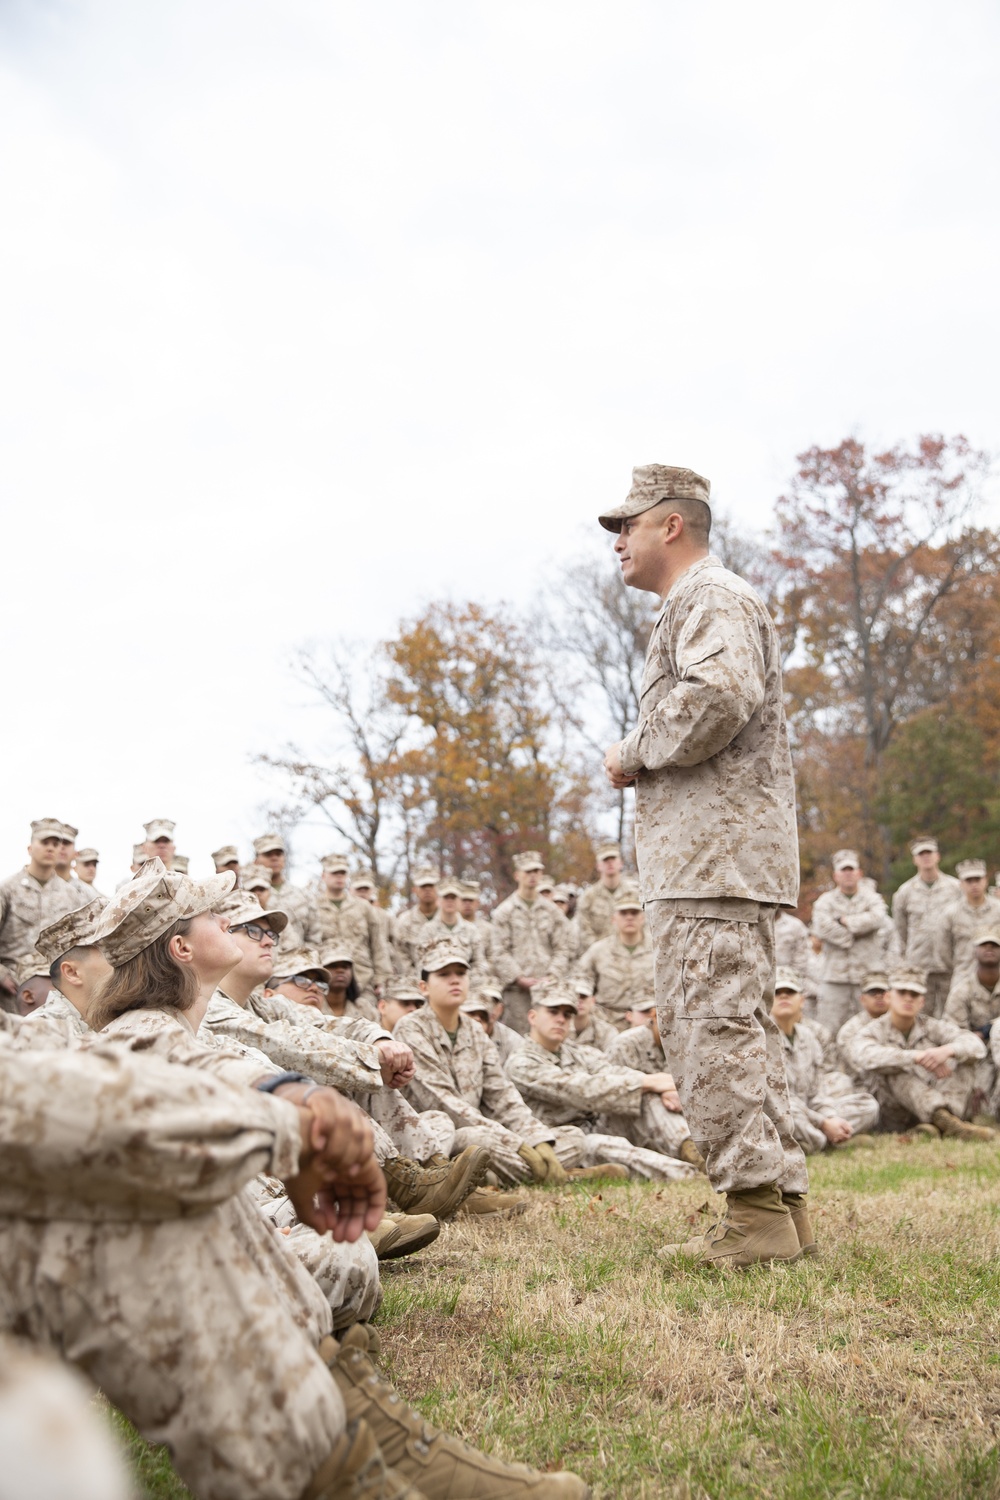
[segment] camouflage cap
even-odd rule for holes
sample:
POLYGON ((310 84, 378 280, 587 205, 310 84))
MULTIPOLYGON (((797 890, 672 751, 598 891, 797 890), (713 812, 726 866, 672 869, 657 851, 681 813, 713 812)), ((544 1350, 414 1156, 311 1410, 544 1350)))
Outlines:
POLYGON ((394 978, 386 984, 384 998, 399 1001, 414 1001, 423 1005, 426 999, 419 987, 420 983, 418 976, 409 975, 394 978))
POLYGON ((99 854, 96 848, 89 847, 77 850, 75 858, 77 864, 97 863, 99 859, 99 854))
POLYGON ((598 518, 601 525, 611 532, 620 533, 622 522, 646 511, 664 500, 698 500, 710 505, 710 481, 688 468, 652 464, 633 468, 631 488, 624 502, 617 507, 601 514, 598 518))
POLYGON ((647 995, 631 1002, 628 1009, 638 1013, 643 1013, 655 1009, 656 1004, 655 997, 651 995, 647 995))
POLYGON ((503 997, 503 988, 499 980, 492 976, 487 976, 478 984, 477 993, 485 997, 494 1003, 501 1001, 503 997))
POLYGON ((151 842, 161 838, 172 841, 176 825, 174 821, 167 819, 162 818, 153 820, 143 825, 146 833, 146 839, 151 842))
POLYGON ((323 950, 320 955, 321 963, 326 967, 337 965, 349 964, 353 967, 354 961, 352 951, 342 943, 331 945, 323 950))
POLYGON ((540 893, 552 893, 555 888, 555 882, 551 876, 543 872, 538 883, 537 888, 540 893))
POLYGON ((544 862, 539 853, 532 851, 525 851, 514 856, 513 865, 515 870, 523 872, 535 870, 544 871, 544 862))
POLYGON ((270 889, 272 885, 272 872, 264 866, 251 865, 244 868, 240 877, 243 888, 249 891, 260 889, 270 889))
POLYGON ((784 991, 802 993, 802 981, 794 970, 789 967, 780 967, 776 968, 774 988, 775 992, 784 991))
POLYGON ((614 904, 615 910, 643 910, 643 903, 637 891, 631 886, 620 891, 615 900, 614 904))
POLYGON ((43 818, 33 821, 30 826, 32 840, 42 840, 46 838, 52 838, 61 839, 65 836, 63 832, 65 825, 59 820, 55 818, 43 818))
POLYGON ((1000 928, 990 928, 974 937, 973 947, 978 947, 987 944, 991 944, 1000 946, 1000 928))
POLYGON ((890 989, 913 991, 922 994, 926 993, 925 973, 915 969, 900 968, 892 972, 889 976, 889 985, 890 989))
POLYGON ((377 883, 373 871, 368 868, 363 868, 358 870, 351 882, 352 889, 365 889, 369 888, 374 889, 377 883))
POLYGON ((277 934, 281 933, 287 926, 289 918, 285 912, 277 908, 269 909, 262 908, 258 900, 243 887, 236 887, 213 909, 227 917, 231 927, 238 927, 251 922, 261 922, 265 917, 269 920, 272 930, 277 934))
POLYGON ((478 899, 481 893, 481 885, 479 881, 475 880, 464 880, 461 884, 461 889, 460 894, 463 899, 478 899))
POLYGON ((268 987, 272 988, 279 983, 299 975, 306 975, 327 983, 329 977, 314 950, 302 949, 281 954, 276 958, 273 976, 269 983, 268 987))
POLYGON ((212 852, 211 857, 217 868, 234 863, 239 863, 239 853, 236 845, 224 845, 212 852))
POLYGON ((578 977, 572 981, 572 987, 577 995, 582 998, 588 997, 594 993, 593 987, 589 981, 581 977, 578 977))
POLYGON ((79 829, 67 823, 61 823, 61 838, 71 841, 75 841, 79 833, 79 829))
POLYGON ((253 844, 254 852, 258 855, 273 852, 287 852, 285 842, 282 836, 276 833, 267 833, 254 839, 253 844))
POLYGON ((889 987, 889 981, 886 973, 879 971, 873 971, 865 975, 861 988, 861 993, 878 991, 885 992, 889 987))
POLYGON ((856 851, 851 849, 842 849, 834 852, 831 859, 831 864, 834 871, 838 871, 847 868, 860 868, 860 860, 856 851))
POLYGON ((35 977, 49 978, 50 962, 45 960, 44 956, 36 951, 22 956, 17 962, 15 976, 16 985, 19 988, 35 977))
POLYGON ((470 966, 466 952, 456 943, 449 939, 438 939, 430 943, 420 951, 419 960, 421 971, 429 973, 437 972, 452 964, 459 964, 467 970, 470 966))
POLYGON ((188 874, 189 870, 189 857, 179 854, 175 854, 172 859, 172 868, 175 873, 188 874))
POLYGON ((450 876, 446 876, 439 885, 439 894, 443 896, 455 896, 457 897, 461 895, 461 887, 459 882, 450 876))
POLYGON ((36 942, 36 950, 51 964, 77 946, 94 946, 94 934, 98 919, 108 903, 105 897, 97 897, 83 906, 63 915, 40 930, 36 942))
POLYGON ((616 857, 621 859, 621 849, 618 843, 608 842, 596 846, 594 850, 594 855, 595 861, 599 862, 607 858, 616 857))
POLYGON ((321 868, 324 873, 336 873, 340 872, 347 873, 350 867, 349 855, 337 853, 329 853, 321 859, 321 868))
POLYGON ((571 898, 572 893, 569 887, 564 884, 557 884, 552 891, 553 900, 557 903, 563 902, 568 905, 571 898))
POLYGON ((417 869, 413 878, 413 884, 415 887, 432 885, 437 885, 440 877, 438 870, 432 866, 426 865, 417 869))
POLYGON ((971 858, 959 862, 956 866, 956 874, 960 880, 972 878, 985 878, 987 874, 987 867, 985 861, 980 859, 971 858))
POLYGON ((529 1004, 529 1009, 541 1006, 545 1008, 555 1008, 563 1006, 571 1007, 575 1013, 579 1010, 577 995, 564 981, 544 980, 532 988, 529 1004))
POLYGON ((484 1014, 489 1016, 491 1012, 491 1001, 482 991, 476 994, 472 994, 460 1005, 460 1012, 468 1014, 484 1014))
POLYGON ((95 944, 99 945, 113 967, 120 967, 150 946, 177 921, 191 918, 216 909, 222 900, 233 888, 235 877, 231 871, 218 874, 198 883, 186 876, 167 871, 161 860, 154 858, 147 861, 133 878, 120 887, 103 911, 93 934, 95 944))
POLYGON ((938 841, 933 836, 919 836, 910 843, 909 848, 912 856, 922 852, 939 852, 939 848, 938 841))

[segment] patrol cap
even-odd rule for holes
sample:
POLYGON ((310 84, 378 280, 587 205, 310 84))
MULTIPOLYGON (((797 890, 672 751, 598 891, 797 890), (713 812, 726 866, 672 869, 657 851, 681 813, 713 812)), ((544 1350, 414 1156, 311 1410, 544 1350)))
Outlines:
POLYGON ((162 838, 172 841, 175 829, 175 822, 168 819, 161 818, 152 820, 144 825, 147 841, 151 842, 162 838))
POLYGON ((50 964, 41 953, 35 951, 21 957, 17 963, 15 977, 16 986, 19 988, 35 977, 49 977, 50 964))
POLYGON ((267 986, 274 989, 275 985, 298 975, 306 975, 327 984, 329 977, 325 968, 318 960, 315 950, 301 949, 282 954, 275 959, 273 975, 267 986))
POLYGON ((66 823, 61 823, 61 837, 72 842, 78 837, 79 830, 73 826, 66 823))
POLYGON ((802 982, 794 970, 789 967, 777 967, 775 975, 775 993, 782 991, 798 993, 802 993, 802 982))
POLYGON ((889 987, 889 978, 884 972, 874 971, 865 976, 861 988, 861 993, 866 993, 878 991, 885 992, 889 987))
POLYGON ((617 507, 601 514, 598 518, 601 525, 611 532, 619 533, 623 521, 646 511, 662 501, 677 500, 700 500, 708 506, 710 502, 710 481, 688 468, 652 464, 633 468, 631 488, 624 502, 617 507))
POLYGON ((544 862, 537 851, 525 851, 514 856, 513 865, 515 870, 523 872, 535 870, 544 871, 544 862))
POLYGON ((493 1003, 503 1000, 503 988, 499 981, 490 975, 479 984, 477 993, 493 1003))
POLYGON ((440 878, 439 872, 432 866, 427 865, 418 868, 415 873, 413 880, 414 887, 437 885, 440 878))
POLYGON ((841 849, 834 853, 831 860, 831 864, 834 871, 838 871, 847 868, 860 868, 860 860, 857 852, 851 849, 841 849))
POLYGON ((973 946, 978 947, 987 944, 991 944, 1000 946, 1000 928, 990 928, 975 937, 973 946))
POLYGON ((336 873, 340 872, 347 873, 350 867, 349 857, 345 854, 332 853, 323 857, 321 861, 321 867, 324 873, 336 873))
POLYGON ((616 843, 608 842, 595 847, 594 852, 595 861, 599 862, 607 858, 616 857, 621 859, 621 851, 620 846, 616 843))
POLYGON ((266 918, 270 921, 272 929, 276 934, 281 932, 286 928, 289 919, 286 913, 278 909, 262 909, 259 902, 244 888, 236 887, 213 909, 229 918, 230 927, 238 927, 250 922, 259 922, 266 918))
POLYGON ((31 822, 31 840, 42 840, 46 838, 55 838, 60 840, 65 837, 63 830, 65 826, 61 821, 55 818, 42 818, 31 822))
POLYGON ((555 889, 553 878, 544 872, 538 883, 537 889, 541 893, 547 892, 551 894, 555 889))
POLYGON ((481 893, 481 885, 479 881, 475 880, 466 880, 461 883, 461 888, 460 895, 465 899, 477 899, 481 893))
POLYGON ((282 836, 276 833, 267 833, 254 839, 253 844, 254 851, 257 855, 275 852, 287 853, 285 842, 282 836))
POLYGON ((439 884, 439 894, 443 896, 454 896, 458 897, 462 894, 460 882, 451 877, 445 877, 443 881, 439 884))
POLYGON ((393 978, 386 986, 384 998, 399 1001, 414 1001, 421 1005, 426 1004, 426 999, 419 987, 419 979, 414 975, 393 978))
POLYGON ((198 883, 186 876, 167 871, 161 860, 154 858, 147 861, 136 875, 122 886, 105 908, 96 926, 93 937, 113 967, 121 967, 151 945, 176 922, 215 910, 223 898, 234 888, 235 876, 233 872, 223 872, 198 883))
POLYGON ((643 910, 642 900, 633 889, 622 890, 616 898, 614 905, 616 910, 643 910))
POLYGON ((353 878, 351 884, 353 889, 375 888, 376 884, 374 873, 372 870, 366 868, 359 870, 353 878))
POLYGON ((470 967, 468 958, 464 950, 456 943, 448 938, 431 942, 420 954, 419 959, 422 972, 430 973, 437 972, 452 964, 461 964, 466 970, 470 967))
POLYGON ((584 998, 588 997, 594 993, 593 987, 589 981, 581 977, 577 977, 573 982, 572 986, 575 992, 579 997, 584 998))
POLYGON ((239 854, 237 846, 233 845, 225 845, 212 852, 211 857, 216 867, 228 865, 232 863, 239 863, 239 854))
POLYGON ((923 971, 902 968, 892 972, 889 976, 889 985, 890 989, 912 991, 922 994, 926 993, 925 975, 923 971))
POLYGON ((656 1004, 655 997, 650 994, 635 1001, 631 1002, 628 1008, 633 1011, 643 1013, 654 1009, 656 1004))
POLYGON ((50 965, 74 948, 80 946, 94 946, 94 933, 99 917, 108 903, 106 898, 97 897, 85 905, 65 914, 41 929, 36 940, 36 950, 50 965))
POLYGON ((88 847, 76 851, 76 864, 97 863, 99 859, 98 851, 95 848, 88 847))
POLYGON ((933 836, 919 836, 911 842, 909 847, 911 854, 915 855, 922 852, 939 852, 939 848, 938 841, 933 836))
POLYGON ((183 855, 175 854, 172 859, 172 868, 176 873, 187 874, 189 869, 189 857, 183 855))
POLYGON ((577 1012, 579 1008, 576 994, 563 981, 542 981, 532 989, 529 1008, 535 1008, 539 1006, 550 1009, 566 1006, 577 1012))
POLYGON ((272 872, 265 867, 251 865, 244 869, 241 876, 241 882, 244 889, 251 891, 261 889, 270 889, 272 885, 272 872))
POLYGON ((350 949, 341 943, 332 945, 321 952, 320 961, 326 967, 342 964, 347 964, 353 966, 354 960, 350 949))
POLYGON ((956 866, 956 874, 960 880, 979 877, 985 878, 987 874, 987 869, 985 861, 973 858, 961 861, 956 866))
POLYGON ((558 903, 563 902, 568 905, 571 895, 570 888, 564 884, 559 884, 554 887, 552 891, 553 900, 558 903))
POLYGON ((460 1005, 460 1012, 468 1014, 484 1014, 489 1016, 491 1012, 491 1004, 489 999, 481 992, 477 994, 472 994, 460 1005))

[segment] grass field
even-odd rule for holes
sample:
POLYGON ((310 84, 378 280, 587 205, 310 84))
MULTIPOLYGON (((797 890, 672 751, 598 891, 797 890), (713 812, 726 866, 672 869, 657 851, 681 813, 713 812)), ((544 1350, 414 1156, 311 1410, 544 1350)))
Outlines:
MULTIPOLYGON (((656 1247, 706 1224, 714 1201, 705 1185, 615 1185, 601 1191, 532 1192, 528 1214, 508 1223, 450 1225, 425 1253, 386 1267, 382 1362, 401 1390, 432 1420, 485 1448, 545 1466, 572 1468, 589 1478, 597 1496, 794 1500, 985 1500, 1000 1493, 1000 1149, 980 1144, 898 1142, 886 1137, 875 1150, 813 1159, 813 1220, 824 1255, 789 1267, 738 1274, 681 1269, 654 1259, 656 1247)), ((185 1495, 164 1458, 132 1438, 141 1494, 163 1500, 185 1495)))

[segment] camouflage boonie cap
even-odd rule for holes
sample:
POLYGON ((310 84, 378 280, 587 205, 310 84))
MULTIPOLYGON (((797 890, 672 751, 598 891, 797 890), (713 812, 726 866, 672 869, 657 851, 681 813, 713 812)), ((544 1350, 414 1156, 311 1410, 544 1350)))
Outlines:
POLYGON ((563 982, 544 980, 532 988, 529 1004, 529 1008, 540 1006, 547 1008, 555 1008, 563 1006, 571 1007, 574 1012, 578 1012, 578 999, 572 989, 563 982))
POLYGON ((42 818, 31 822, 31 840, 42 840, 46 838, 55 838, 61 840, 64 836, 63 830, 65 825, 59 820, 55 818, 42 818))
POLYGON ((399 1001, 414 1001, 423 1005, 426 999, 419 987, 420 983, 418 976, 409 975, 395 978, 389 981, 386 987, 384 998, 399 1001))
POLYGON ((257 899, 244 888, 236 887, 213 909, 229 918, 230 927, 238 927, 250 922, 261 922, 265 917, 269 920, 273 931, 278 934, 284 930, 288 923, 288 915, 280 909, 263 909, 257 899))
POLYGON ((287 852, 284 840, 280 834, 268 833, 253 839, 253 846, 255 854, 259 855, 271 852, 287 852))
POLYGON ((607 858, 614 857, 621 858, 621 849, 618 843, 608 842, 595 847, 594 852, 595 861, 599 862, 607 858))
POLYGON ((342 964, 350 964, 353 968, 354 960, 351 950, 341 943, 332 945, 321 951, 320 956, 321 963, 326 967, 342 964))
POLYGON ((172 868, 175 873, 188 874, 189 870, 189 857, 183 855, 175 854, 172 859, 172 868))
POLYGON ((449 939, 440 939, 430 943, 419 952, 420 971, 430 973, 437 972, 452 964, 459 964, 467 970, 470 966, 466 953, 458 944, 449 939))
POLYGON ((889 976, 889 988, 896 990, 906 990, 926 994, 925 976, 923 971, 912 969, 899 969, 892 972, 889 976))
POLYGON ((544 862, 538 852, 532 851, 525 851, 514 856, 513 863, 514 869, 518 871, 544 870, 544 862))
POLYGON ((36 951, 51 964, 77 946, 95 946, 94 934, 98 919, 108 903, 105 897, 97 897, 86 904, 64 915, 41 929, 36 940, 36 951))
POLYGON ((233 889, 235 877, 231 871, 218 874, 198 883, 186 876, 167 871, 161 860, 154 858, 147 861, 134 877, 123 885, 104 909, 94 931, 94 943, 100 947, 113 967, 121 967, 151 945, 177 921, 191 918, 216 909, 224 896, 233 889))
POLYGON ((603 528, 619 534, 623 521, 646 511, 662 501, 691 499, 710 504, 710 481, 688 468, 652 464, 633 468, 631 488, 624 502, 617 507, 601 514, 598 519, 603 528))
POLYGON ((960 880, 979 877, 985 878, 987 874, 987 867, 984 860, 972 858, 961 861, 956 866, 956 874, 960 880))
POLYGON ((313 950, 301 949, 276 956, 272 979, 268 983, 268 987, 272 987, 276 984, 299 975, 309 976, 328 984, 329 976, 313 950))
POLYGON ((75 841, 79 833, 79 829, 67 823, 61 823, 61 838, 71 841, 75 841))
POLYGON ((439 871, 431 865, 425 865, 416 870, 413 880, 414 887, 433 885, 437 885, 439 881, 440 877, 439 871))
POLYGON ((144 824, 147 842, 151 842, 164 837, 172 842, 176 825, 174 821, 160 818, 144 824))
POLYGON ((875 991, 886 991, 889 987, 888 977, 884 972, 874 971, 865 976, 861 986, 861 994, 875 991))
POLYGON ((842 849, 837 851, 832 855, 831 864, 834 871, 851 867, 860 869, 860 860, 856 851, 849 849, 842 849))
POLYGON ((780 967, 776 968, 774 989, 776 993, 781 990, 802 993, 802 982, 796 972, 789 967, 780 967))
POLYGON ((95 848, 87 847, 76 851, 76 864, 95 863, 99 862, 99 853, 95 848))
POLYGON ((241 874, 241 883, 244 889, 248 890, 265 889, 270 890, 272 886, 272 872, 264 866, 251 865, 243 870, 241 874))
POLYGON ((340 872, 347 873, 350 867, 350 859, 346 854, 332 853, 323 857, 321 861, 321 868, 324 873, 336 873, 340 872))
POLYGON ((238 848, 233 845, 226 845, 219 848, 213 852, 210 856, 217 867, 239 862, 239 855, 238 848))
POLYGON ((910 843, 909 848, 912 856, 922 852, 939 852, 939 848, 938 841, 933 836, 919 836, 910 843))
POLYGON ((643 903, 636 890, 632 886, 619 892, 614 903, 615 910, 643 910, 643 903))
POLYGON ((972 946, 977 947, 987 944, 992 944, 1000 946, 1000 928, 991 928, 975 936, 972 946))
POLYGON ((49 978, 51 962, 45 960, 42 954, 36 951, 23 956, 19 959, 16 967, 15 980, 18 989, 34 977, 42 977, 49 978))

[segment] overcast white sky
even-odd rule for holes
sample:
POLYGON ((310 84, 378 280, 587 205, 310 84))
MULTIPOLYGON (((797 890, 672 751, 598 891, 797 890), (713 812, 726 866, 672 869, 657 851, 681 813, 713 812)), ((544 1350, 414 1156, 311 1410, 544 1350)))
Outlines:
MULTIPOLYGON (((5 0, 0 9, 0 479, 3 495, 4 718, 0 874, 19 864, 31 817, 56 814, 101 848, 105 889, 121 874, 146 818, 171 815, 197 873, 217 843, 253 836, 270 789, 248 758, 281 738, 316 741, 323 723, 287 670, 295 645, 339 633, 375 638, 435 596, 530 602, 600 508, 624 495, 633 463, 685 463, 712 477, 715 498, 748 524, 764 525, 802 447, 857 432, 884 443, 932 429, 997 444, 999 11, 993 3, 674 3, 670 0, 454 0, 314 0, 5 0)), ((302 836, 300 874, 325 836, 302 836)))

